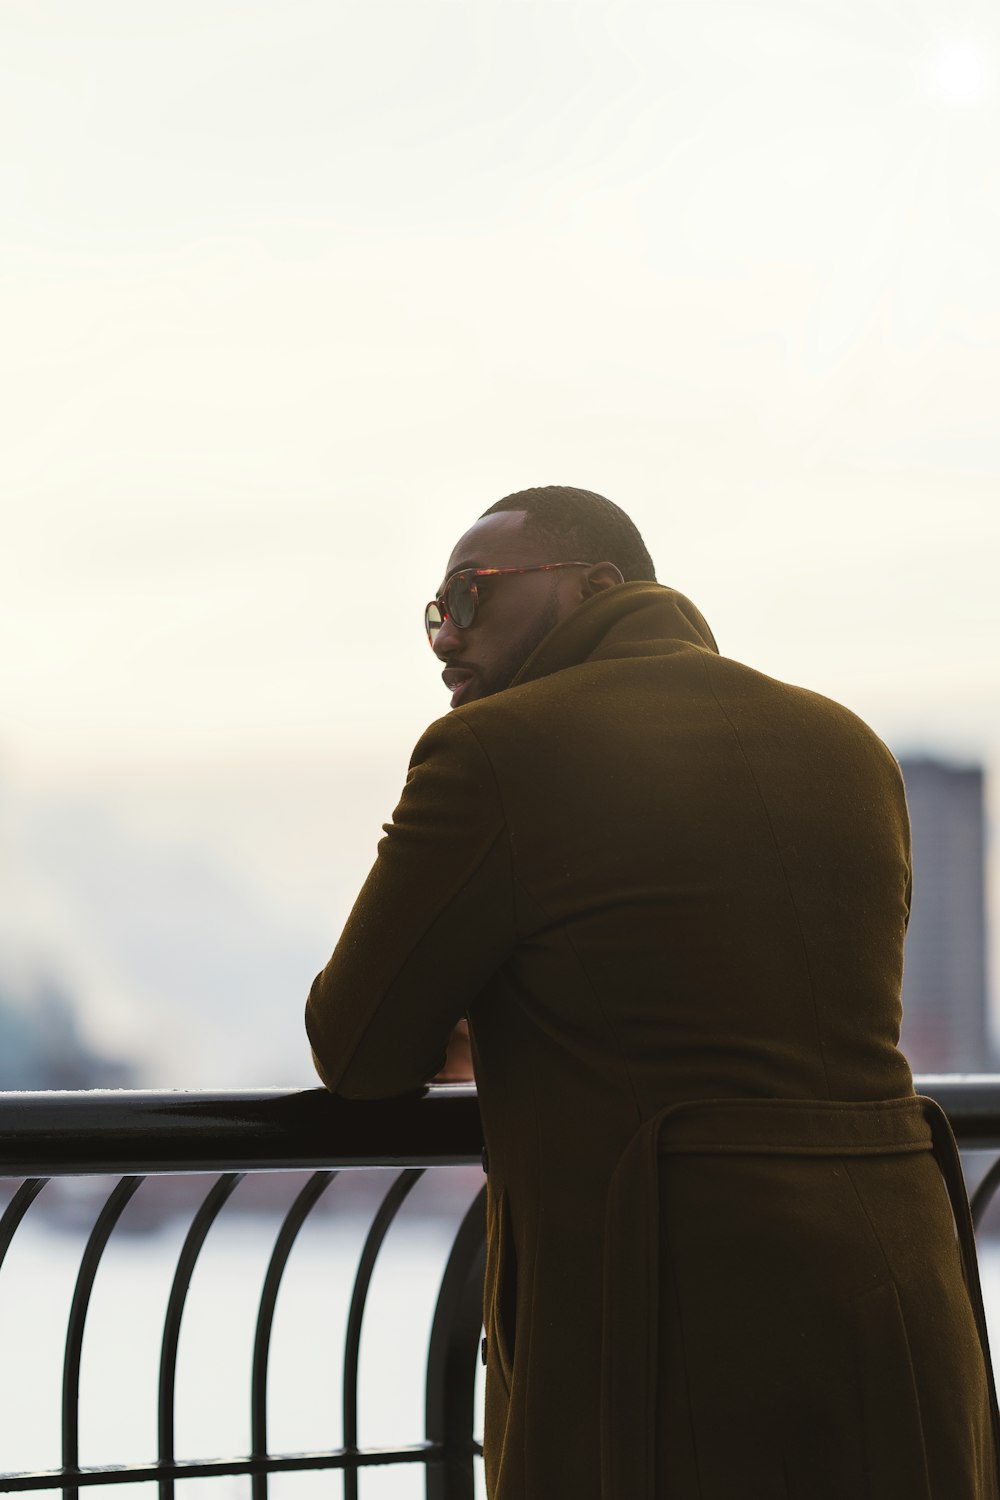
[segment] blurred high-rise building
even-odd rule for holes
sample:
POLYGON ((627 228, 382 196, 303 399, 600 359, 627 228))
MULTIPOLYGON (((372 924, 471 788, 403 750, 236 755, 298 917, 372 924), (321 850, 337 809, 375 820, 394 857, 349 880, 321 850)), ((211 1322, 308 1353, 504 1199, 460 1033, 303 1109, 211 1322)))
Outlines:
POLYGON ((949 764, 929 757, 900 758, 912 826, 913 897, 905 951, 901 1047, 915 1072, 980 1072, 993 1070, 996 1054, 988 1022, 984 778, 981 766, 949 764))

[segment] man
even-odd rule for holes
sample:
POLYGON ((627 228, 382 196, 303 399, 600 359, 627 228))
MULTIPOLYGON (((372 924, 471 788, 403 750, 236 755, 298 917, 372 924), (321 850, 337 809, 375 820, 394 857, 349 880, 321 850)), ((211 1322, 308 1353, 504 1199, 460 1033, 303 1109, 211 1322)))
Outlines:
POLYGON ((997 1500, 996 1413, 965 1194, 947 1121, 917 1096, 898 1042, 903 942, 910 896, 908 819, 898 765, 881 741, 846 708, 720 656, 709 627, 690 600, 659 583, 638 531, 615 505, 590 491, 548 486, 494 504, 457 543, 426 621, 454 712, 432 725, 416 747, 402 798, 335 953, 309 993, 306 1025, 323 1082, 345 1097, 387 1097, 454 1073, 467 1019, 488 1155, 485 1466, 491 1500, 846 1500, 997 1500))

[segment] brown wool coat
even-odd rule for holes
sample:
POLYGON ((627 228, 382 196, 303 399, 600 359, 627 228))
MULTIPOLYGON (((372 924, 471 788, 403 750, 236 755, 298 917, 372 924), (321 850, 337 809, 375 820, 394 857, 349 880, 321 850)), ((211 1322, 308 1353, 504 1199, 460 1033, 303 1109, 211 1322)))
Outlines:
POLYGON ((991 1391, 943 1176, 947 1127, 914 1097, 910 1069, 898 1049, 901 966, 910 887, 908 818, 898 765, 881 741, 846 708, 721 657, 700 612, 676 591, 632 582, 597 594, 547 636, 507 691, 459 709, 430 727, 415 750, 403 796, 337 949, 309 995, 306 1026, 324 1082, 345 1097, 383 1097, 417 1088, 442 1066, 452 1026, 468 1015, 488 1157, 486 1473, 493 1500, 998 1500, 991 1391))

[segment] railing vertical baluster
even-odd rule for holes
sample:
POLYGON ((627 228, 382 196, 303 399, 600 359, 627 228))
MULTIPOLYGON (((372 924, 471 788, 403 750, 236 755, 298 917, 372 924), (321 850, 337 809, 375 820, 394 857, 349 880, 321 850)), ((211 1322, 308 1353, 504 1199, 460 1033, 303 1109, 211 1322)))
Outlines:
POLYGON ((971 1196, 970 1203, 970 1208, 974 1226, 978 1229, 981 1225, 982 1219, 993 1198, 1000 1183, 1000 1157, 994 1160, 971 1196))
MULTIPOLYGON (((357 1384, 361 1329, 371 1277, 378 1254, 390 1226, 405 1198, 422 1176, 424 1168, 403 1170, 384 1197, 369 1230, 359 1261, 349 1312, 345 1342, 343 1396, 344 1449, 350 1454, 357 1452, 358 1422, 357 1384)), ((345 1469, 345 1500, 357 1500, 358 1491, 357 1466, 349 1462, 345 1469)))
MULTIPOLYGON (((251 1458, 267 1458, 267 1381, 270 1340, 277 1297, 285 1267, 299 1231, 318 1199, 338 1174, 334 1171, 321 1171, 313 1174, 294 1201, 283 1222, 274 1246, 265 1277, 257 1318, 253 1355, 251 1393, 251 1458)), ((268 1487, 267 1471, 253 1473, 251 1483, 253 1500, 266 1500, 268 1487)))
MULTIPOLYGON (((99 1265, 109 1238, 124 1208, 144 1180, 142 1176, 129 1176, 121 1179, 109 1195, 93 1227, 82 1255, 69 1315, 64 1359, 62 1397, 62 1462, 64 1471, 69 1472, 79 1468, 79 1386, 83 1337, 91 1294, 99 1265)), ((64 1500, 77 1500, 78 1486, 68 1482, 63 1488, 64 1500)))
POLYGON ((1 1268, 14 1236, 28 1209, 49 1179, 44 1177, 28 1179, 22 1182, 8 1204, 0 1221, 0 1266, 1 1268))
MULTIPOLYGON (((174 1441, 174 1414, 177 1358, 181 1320, 192 1275, 209 1230, 223 1206, 245 1174, 233 1173, 221 1176, 207 1193, 192 1221, 179 1254, 169 1296, 162 1339, 158 1389, 158 1437, 159 1463, 171 1466, 175 1461, 174 1441)), ((174 1480, 169 1476, 159 1480, 159 1500, 173 1500, 174 1480)))
POLYGON ((426 1500, 472 1500, 474 1493, 473 1443, 475 1370, 482 1329, 486 1190, 485 1185, 471 1204, 456 1235, 442 1279, 428 1347, 426 1386, 426 1436, 429 1441, 444 1443, 445 1457, 443 1464, 427 1466, 426 1500))

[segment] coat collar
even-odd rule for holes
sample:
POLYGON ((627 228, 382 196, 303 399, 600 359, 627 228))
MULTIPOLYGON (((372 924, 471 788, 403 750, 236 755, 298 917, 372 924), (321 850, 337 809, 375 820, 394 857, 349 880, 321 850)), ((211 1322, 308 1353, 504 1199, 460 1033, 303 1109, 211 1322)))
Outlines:
POLYGON ((581 605, 546 636, 518 672, 510 686, 519 685, 588 661, 667 654, 680 642, 718 653, 718 648, 710 628, 695 605, 680 592, 653 582, 633 581, 605 589, 581 605))

